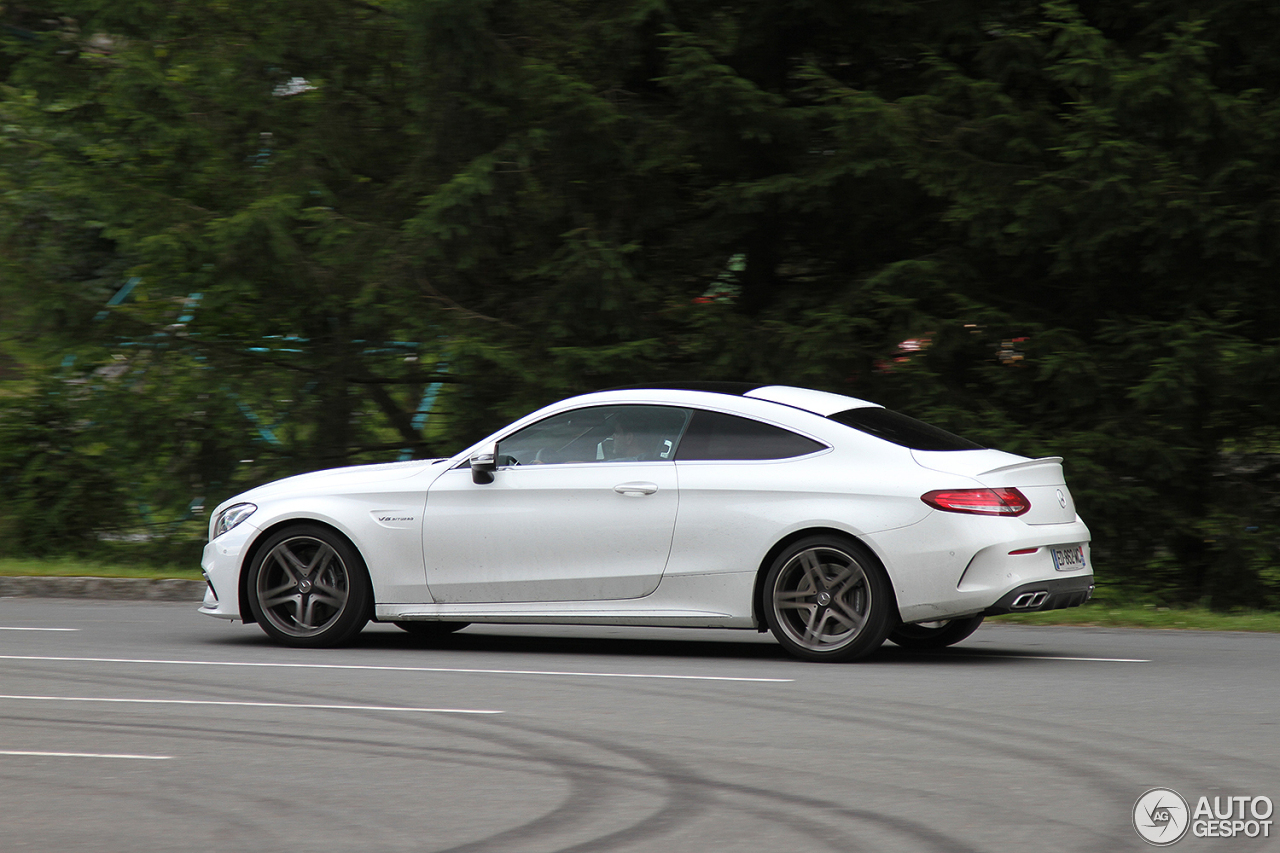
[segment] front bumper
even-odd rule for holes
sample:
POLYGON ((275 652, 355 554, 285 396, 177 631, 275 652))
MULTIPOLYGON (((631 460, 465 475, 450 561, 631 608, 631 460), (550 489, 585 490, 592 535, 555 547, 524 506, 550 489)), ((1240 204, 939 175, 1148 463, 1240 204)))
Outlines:
POLYGON ((239 581, 242 559, 249 545, 258 533, 258 529, 246 522, 206 544, 202 556, 201 565, 208 588, 199 612, 218 618, 233 620, 242 619, 240 608, 239 581))

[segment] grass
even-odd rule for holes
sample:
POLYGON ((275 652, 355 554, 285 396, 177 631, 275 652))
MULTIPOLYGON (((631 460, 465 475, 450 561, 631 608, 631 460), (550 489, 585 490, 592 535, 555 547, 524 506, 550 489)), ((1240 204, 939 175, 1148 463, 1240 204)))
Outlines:
MULTIPOLYGON (((1012 614, 989 619, 989 624, 1009 624, 1239 631, 1280 633, 1280 612, 1252 611, 1222 613, 1199 607, 1174 608, 1147 604, 1123 604, 1096 600, 1080 607, 1032 614, 1012 614)), ((201 580, 200 568, 193 565, 172 566, 108 563, 73 558, 37 559, 0 558, 0 576, 170 578, 201 580)))
POLYGON ((70 558, 36 559, 26 558, 0 558, 0 577, 101 577, 124 578, 171 578, 199 580, 203 577, 199 566, 159 566, 136 564, 132 565, 101 563, 90 560, 70 558))

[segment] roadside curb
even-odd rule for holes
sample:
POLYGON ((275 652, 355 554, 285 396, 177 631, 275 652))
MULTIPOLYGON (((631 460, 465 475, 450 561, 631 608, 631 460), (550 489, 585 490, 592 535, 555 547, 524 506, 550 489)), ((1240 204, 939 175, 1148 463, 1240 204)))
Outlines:
POLYGON ((0 577, 0 597, 170 601, 201 602, 207 587, 205 581, 170 579, 79 577, 0 577))

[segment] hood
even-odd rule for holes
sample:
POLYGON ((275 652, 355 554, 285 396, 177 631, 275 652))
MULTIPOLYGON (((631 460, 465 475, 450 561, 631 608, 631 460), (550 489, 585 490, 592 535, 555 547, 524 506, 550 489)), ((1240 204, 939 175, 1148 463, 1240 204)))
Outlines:
POLYGON ((362 465, 323 470, 298 475, 271 482, 254 488, 237 496, 234 501, 247 501, 296 492, 323 490, 328 491, 340 490, 347 487, 399 480, 411 477, 444 461, 444 457, 435 459, 362 465))

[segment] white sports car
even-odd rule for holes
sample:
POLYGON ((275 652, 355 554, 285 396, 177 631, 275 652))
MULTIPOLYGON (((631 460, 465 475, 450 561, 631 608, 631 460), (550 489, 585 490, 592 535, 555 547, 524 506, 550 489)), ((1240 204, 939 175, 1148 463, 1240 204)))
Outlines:
POLYGON ((202 563, 209 587, 200 612, 259 624, 273 639, 294 646, 331 646, 351 639, 370 619, 392 623, 419 637, 441 636, 474 622, 711 627, 769 630, 791 654, 814 661, 842 661, 864 656, 888 640, 910 648, 940 648, 969 636, 986 615, 1055 609, 1082 604, 1094 590, 1088 529, 1077 515, 1058 456, 1033 460, 983 447, 865 400, 795 387, 697 383, 612 390, 571 398, 534 412, 451 458, 349 467, 291 477, 244 492, 215 508, 202 563))

